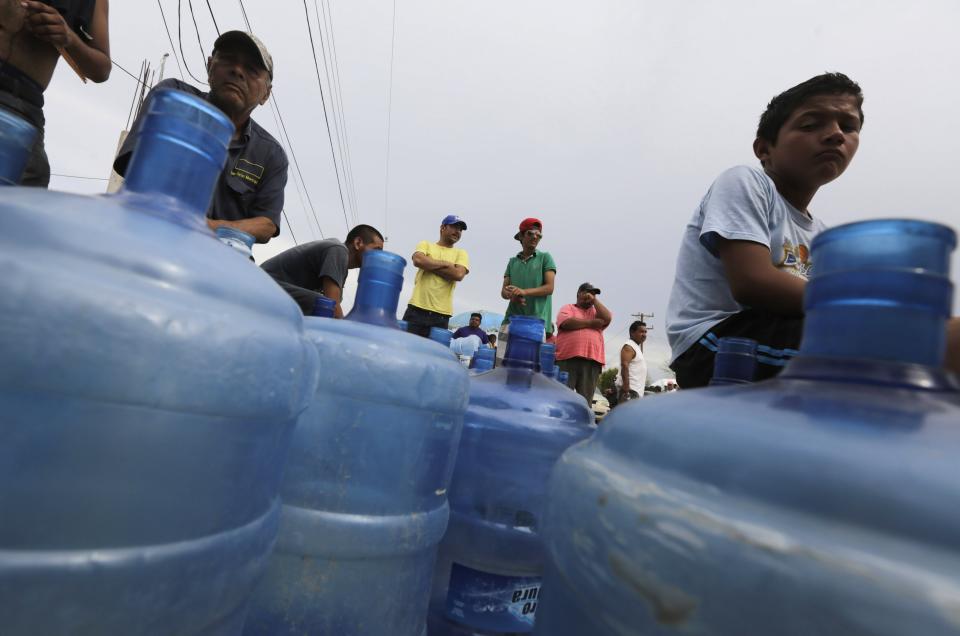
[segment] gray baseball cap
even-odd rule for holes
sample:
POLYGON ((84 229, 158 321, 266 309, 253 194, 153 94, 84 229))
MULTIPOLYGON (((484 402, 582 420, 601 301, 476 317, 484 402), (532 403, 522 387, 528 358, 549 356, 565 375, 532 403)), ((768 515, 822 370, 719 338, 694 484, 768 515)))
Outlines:
POLYGON ((261 40, 252 34, 247 32, 236 30, 224 32, 224 33, 218 37, 214 44, 213 48, 214 52, 224 47, 234 45, 252 47, 257 53, 264 68, 268 73, 271 79, 273 78, 273 64, 272 57, 261 40))

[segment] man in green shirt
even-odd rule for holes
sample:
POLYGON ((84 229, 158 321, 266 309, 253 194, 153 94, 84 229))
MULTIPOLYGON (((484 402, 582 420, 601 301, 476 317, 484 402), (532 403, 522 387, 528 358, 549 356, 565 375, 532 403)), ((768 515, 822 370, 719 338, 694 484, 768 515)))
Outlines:
POLYGON ((535 218, 526 218, 519 224, 519 230, 514 238, 522 244, 522 251, 510 259, 506 268, 500 297, 510 301, 497 340, 497 358, 502 359, 505 352, 508 338, 508 325, 510 317, 514 315, 523 315, 536 317, 544 320, 547 342, 553 341, 554 327, 552 320, 552 298, 556 269, 554 261, 550 254, 536 249, 542 237, 542 222, 535 218))

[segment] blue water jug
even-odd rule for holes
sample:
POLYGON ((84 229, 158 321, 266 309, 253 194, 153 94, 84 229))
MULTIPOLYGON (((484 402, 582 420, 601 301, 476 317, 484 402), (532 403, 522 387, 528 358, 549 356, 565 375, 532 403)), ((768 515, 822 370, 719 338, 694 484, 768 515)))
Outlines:
POLYGON ((4 635, 224 635, 240 633, 249 595, 265 566, 279 526, 279 484, 293 426, 313 391, 317 370, 316 352, 306 339, 297 307, 270 278, 234 250, 222 244, 206 226, 205 215, 234 128, 221 112, 202 100, 178 91, 159 91, 149 103, 124 190, 116 195, 88 197, 20 187, 5 187, 0 208, 0 332, 0 532, 0 632, 4 635))
POLYGON ((806 316, 801 352, 776 379, 754 384, 681 391, 670 399, 634 401, 615 409, 592 441, 569 450, 558 463, 551 480, 547 524, 548 565, 536 633, 550 636, 643 634, 887 636, 957 634, 960 627, 960 401, 957 378, 941 370, 945 321, 952 306, 947 257, 957 242, 951 229, 932 224, 892 220, 852 224, 822 233, 812 243, 813 275, 804 298, 806 316), (915 242, 933 246, 911 253, 915 242))
POLYGON ((447 492, 467 401, 468 373, 446 346, 398 329, 395 318, 405 260, 388 252, 370 251, 364 256, 355 304, 347 319, 306 318, 307 332, 320 357, 321 372, 316 394, 296 429, 282 491, 284 505, 279 539, 267 573, 256 590, 244 635, 419 636, 424 633, 430 582, 437 546, 446 528, 449 511, 447 492))
POLYGON ((448 329, 437 327, 430 327, 429 339, 442 345, 449 349, 452 338, 452 333, 448 329))
POLYGON ((732 337, 724 337, 719 339, 714 360, 714 372, 709 384, 715 386, 737 384, 747 384, 753 382, 756 374, 757 357, 757 341, 748 338, 732 337))
POLYGON ((582 398, 535 371, 544 330, 543 320, 515 315, 510 321, 510 337, 502 367, 471 378, 470 403, 465 419, 459 454, 450 489, 451 511, 450 526, 440 548, 431 599, 430 636, 469 635, 530 632, 533 624, 543 563, 540 535, 547 477, 553 464, 567 447, 592 435, 592 416, 582 398))
POLYGON ((7 185, 14 185, 18 183, 26 166, 37 133, 37 129, 21 118, 0 107, 0 186, 7 185))
POLYGON ((569 379, 569 373, 565 371, 557 371, 557 381, 566 387, 569 379))
POLYGON ((333 318, 335 314, 336 303, 333 299, 323 296, 318 296, 314 301, 312 313, 313 316, 318 317, 333 318))

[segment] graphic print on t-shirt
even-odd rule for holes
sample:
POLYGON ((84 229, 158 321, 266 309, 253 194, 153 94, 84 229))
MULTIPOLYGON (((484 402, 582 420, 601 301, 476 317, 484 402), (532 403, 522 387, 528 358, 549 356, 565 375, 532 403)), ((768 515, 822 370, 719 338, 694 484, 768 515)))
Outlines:
POLYGON ((812 270, 812 264, 810 261, 810 251, 807 245, 802 244, 794 245, 788 238, 784 238, 782 248, 782 254, 780 259, 776 266, 781 269, 802 279, 807 280, 812 270))

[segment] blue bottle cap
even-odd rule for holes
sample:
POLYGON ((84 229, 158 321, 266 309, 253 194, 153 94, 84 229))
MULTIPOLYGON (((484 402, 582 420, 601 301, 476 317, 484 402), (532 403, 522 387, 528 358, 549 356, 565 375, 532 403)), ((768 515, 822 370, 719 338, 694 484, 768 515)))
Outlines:
POLYGON ((724 337, 719 340, 714 362, 714 368, 713 379, 709 382, 713 385, 722 384, 751 383, 755 379, 756 365, 756 355, 758 343, 753 339, 734 337, 724 337))
POLYGON ((216 229, 216 235, 219 240, 225 244, 235 249, 249 257, 252 257, 252 248, 256 241, 255 237, 241 230, 231 227, 225 226, 221 226, 216 229))
POLYGON ((409 325, 407 321, 403 320, 397 320, 397 327, 402 331, 408 331, 408 327, 409 325))
POLYGON ((396 316, 399 297, 403 281, 403 272, 406 262, 404 258, 391 252, 379 250, 370 250, 365 253, 360 272, 357 292, 353 308, 346 319, 393 328, 398 328, 396 316))
POLYGON ((170 89, 161 89, 154 92, 145 107, 146 111, 139 128, 130 132, 137 139, 126 173, 124 190, 137 193, 166 195, 174 198, 184 208, 202 221, 227 158, 228 146, 234 132, 234 126, 224 113, 207 101, 182 91, 170 89))
POLYGON ((487 359, 493 361, 495 358, 495 349, 487 346, 482 346, 478 348, 474 355, 475 359, 487 359))
POLYGON ((315 299, 312 314, 312 315, 318 317, 333 317, 335 312, 336 303, 333 299, 323 296, 319 296, 315 299))
POLYGON ((452 338, 452 333, 447 329, 436 327, 430 327, 429 339, 439 343, 449 348, 452 338))
POLYGON ((569 373, 565 371, 559 371, 557 375, 557 380, 565 386, 569 378, 569 373))
POLYGON ((26 121, 5 109, 0 108, 0 185, 14 185, 18 184, 29 157, 32 147, 37 135, 37 129, 26 121))
POLYGON ((882 219, 851 223, 835 227, 821 233, 812 241, 813 269, 815 275, 854 270, 905 269, 921 270, 940 275, 948 275, 950 256, 957 243, 956 232, 944 225, 923 221, 904 219, 882 219))
POLYGON ((490 359, 482 358, 476 358, 474 363, 473 370, 476 373, 492 370, 494 367, 494 360, 490 359))
POLYGON ((554 374, 556 345, 552 343, 544 343, 540 345, 539 356, 539 370, 546 375, 550 376, 554 374))

